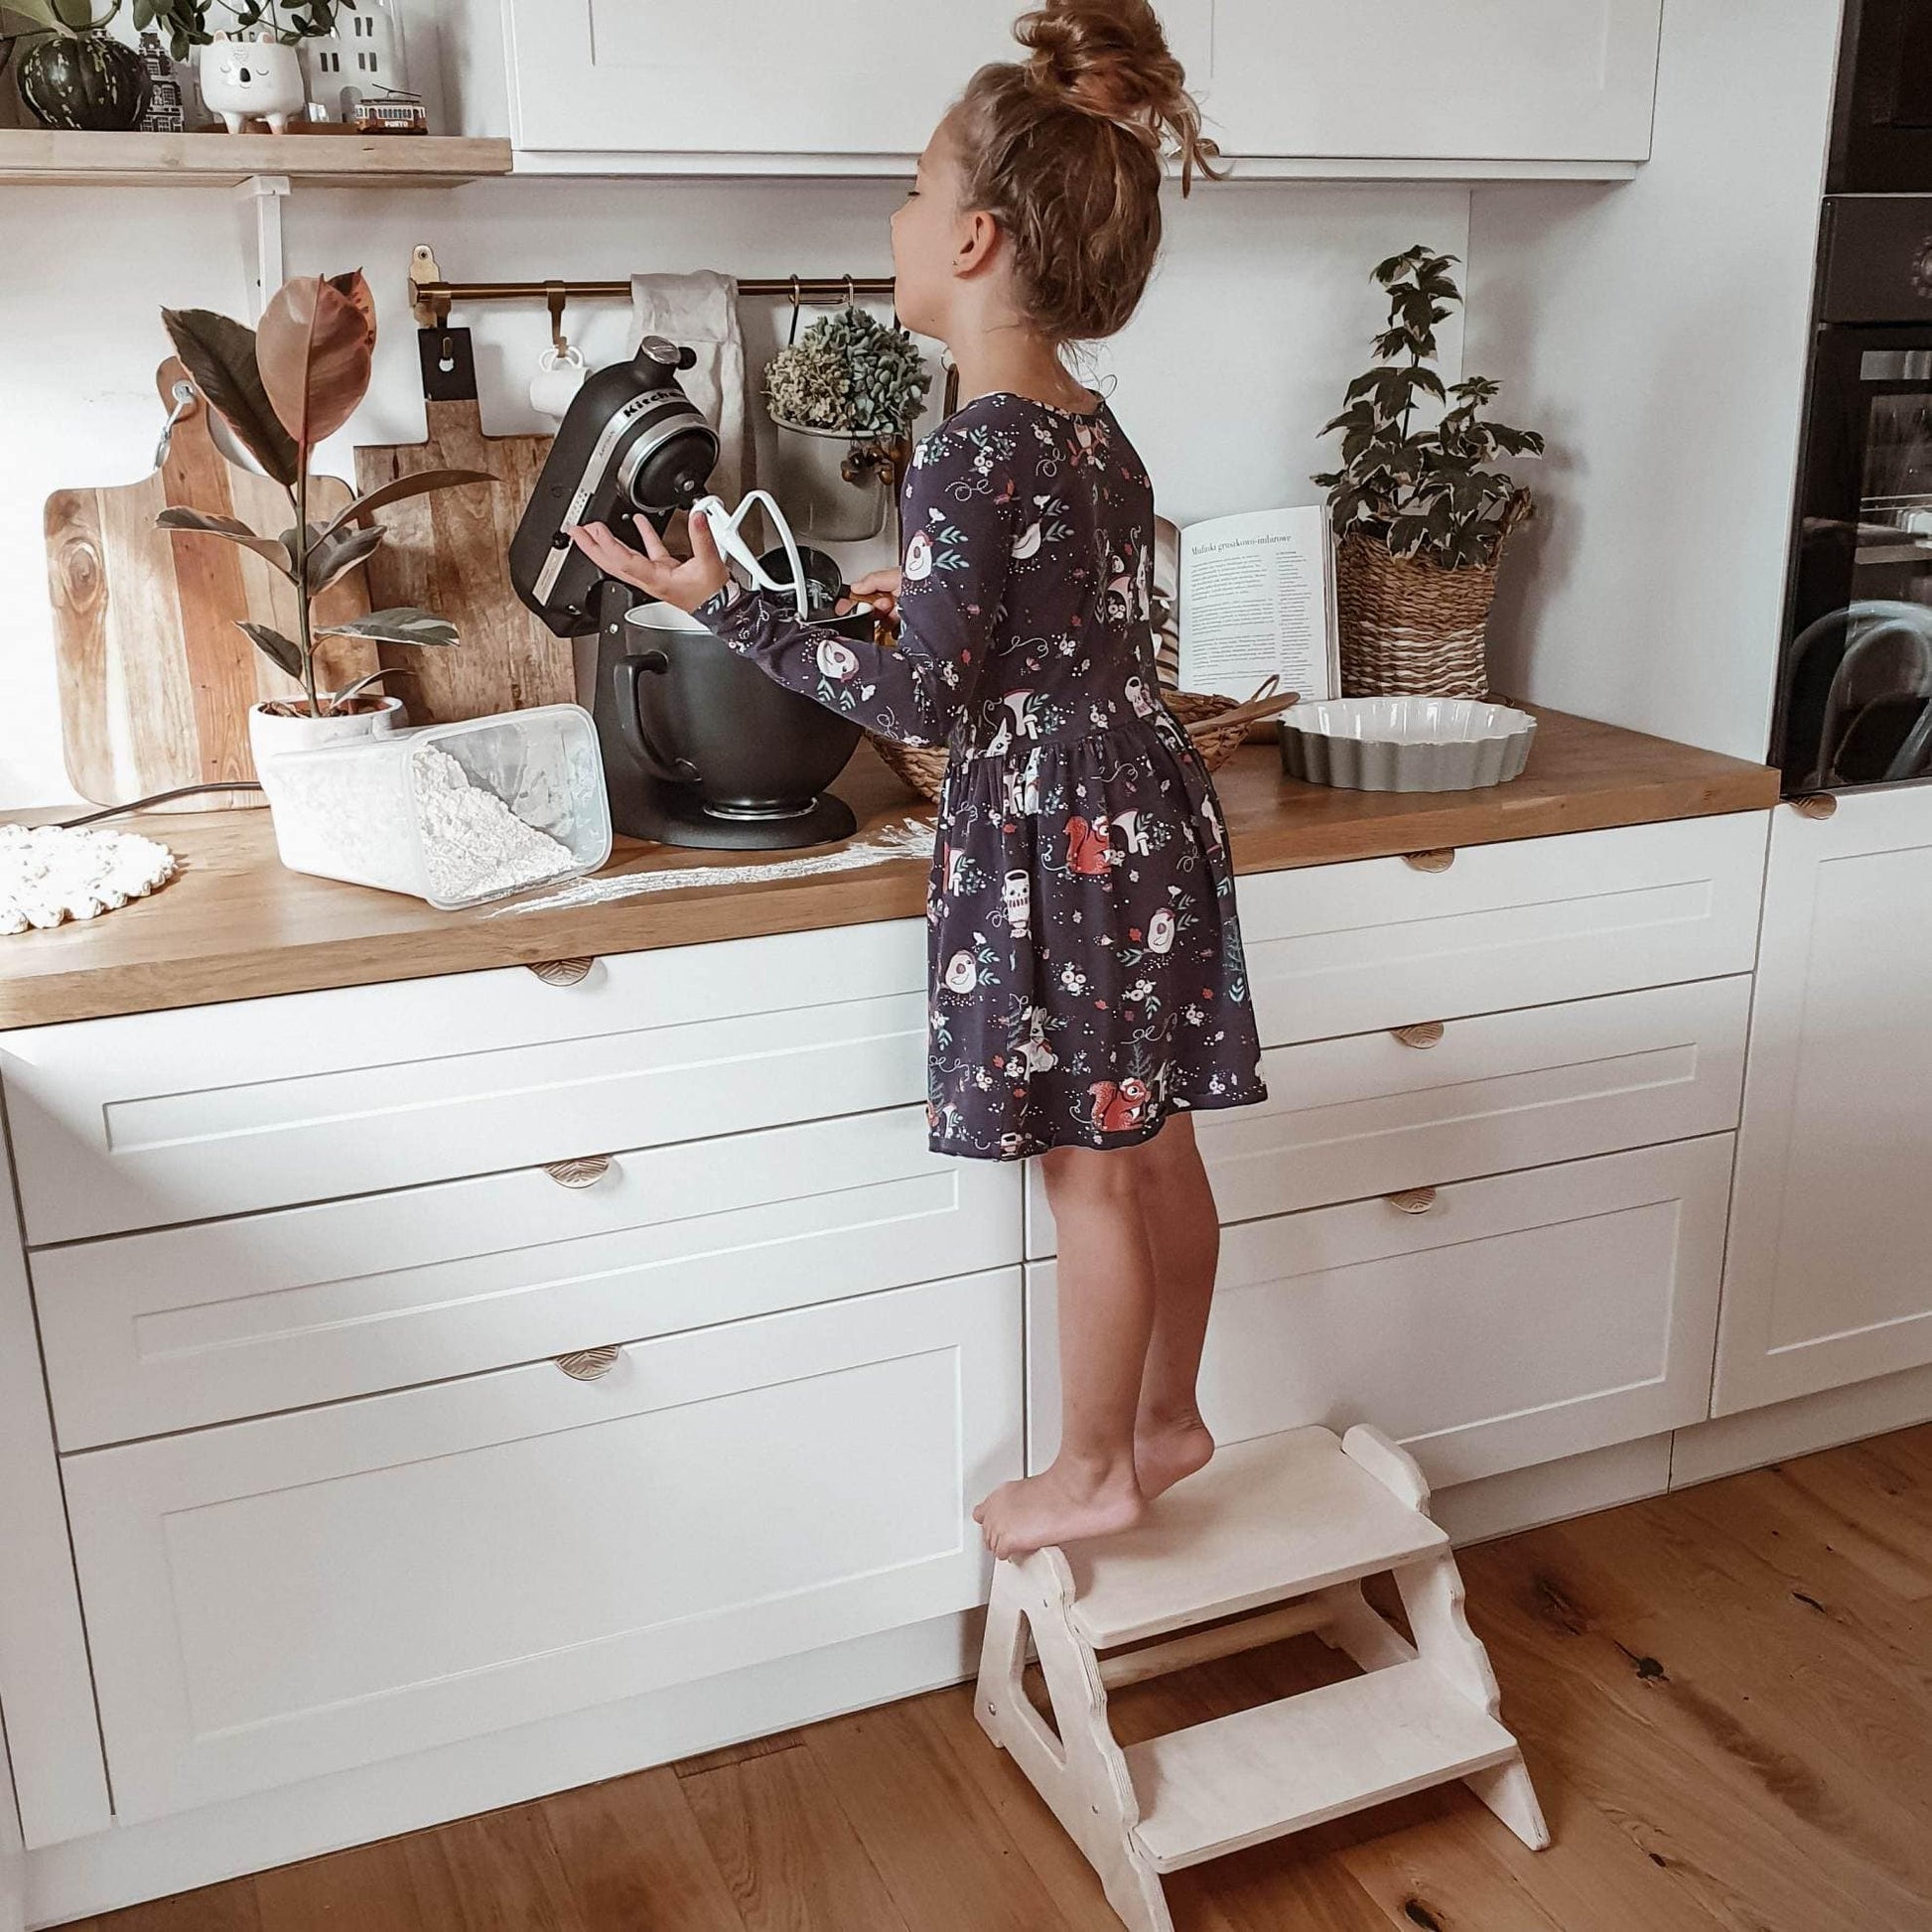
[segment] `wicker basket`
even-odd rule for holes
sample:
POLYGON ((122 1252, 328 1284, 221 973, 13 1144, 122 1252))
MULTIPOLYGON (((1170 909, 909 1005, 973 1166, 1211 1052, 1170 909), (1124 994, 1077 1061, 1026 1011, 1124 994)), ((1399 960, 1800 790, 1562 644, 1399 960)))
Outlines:
POLYGON ((1341 686, 1343 696, 1430 695, 1481 698, 1487 696, 1486 624, 1495 594, 1498 564, 1508 533, 1530 513, 1528 492, 1518 492, 1504 511, 1495 557, 1489 565, 1450 570, 1427 558, 1396 558, 1381 542, 1352 530, 1339 540, 1335 557, 1341 686))
MULTIPOLYGON (((1274 716, 1297 702, 1298 694, 1276 694, 1276 678, 1270 678, 1247 702, 1208 695, 1163 688, 1162 696, 1170 712, 1185 730, 1208 771, 1214 771, 1232 756, 1256 723, 1274 716)), ((949 760, 948 749, 908 746, 871 733, 867 735, 884 763, 912 791, 932 803, 939 798, 949 760)))

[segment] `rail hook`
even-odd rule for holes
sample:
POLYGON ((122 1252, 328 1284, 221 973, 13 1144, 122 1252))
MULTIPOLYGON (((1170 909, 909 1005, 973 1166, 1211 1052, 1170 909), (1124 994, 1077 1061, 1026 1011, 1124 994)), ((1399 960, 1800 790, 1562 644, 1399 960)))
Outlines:
POLYGON ((564 332, 563 323, 567 300, 567 288, 563 282, 552 280, 545 284, 546 300, 550 318, 553 350, 559 358, 566 356, 570 348, 569 339, 564 332))

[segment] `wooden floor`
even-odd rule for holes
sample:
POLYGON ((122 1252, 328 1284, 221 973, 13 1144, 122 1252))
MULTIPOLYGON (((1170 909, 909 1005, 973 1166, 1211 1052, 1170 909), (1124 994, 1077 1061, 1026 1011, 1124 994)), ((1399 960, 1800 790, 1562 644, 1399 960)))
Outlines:
MULTIPOLYGON (((1182 1932, 1932 1932, 1932 1426, 1464 1552, 1471 1610, 1504 1685, 1504 1716, 1524 1740, 1557 1843, 1532 1856, 1457 1787, 1178 1875, 1169 1892, 1182 1932)), ((1118 1932, 1087 1869, 1020 1776, 974 1726, 965 1691, 949 1691, 729 1751, 88 1922, 95 1932, 1118 1932)), ((1116 1695, 1123 1741, 1326 1679, 1333 1657, 1307 1639, 1116 1695)))

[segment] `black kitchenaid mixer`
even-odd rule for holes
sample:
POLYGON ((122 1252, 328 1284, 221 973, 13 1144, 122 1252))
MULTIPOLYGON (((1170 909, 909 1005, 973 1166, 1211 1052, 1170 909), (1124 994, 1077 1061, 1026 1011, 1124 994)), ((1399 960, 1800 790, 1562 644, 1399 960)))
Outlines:
POLYGON ((764 498, 784 546, 755 559, 732 542, 733 519, 703 490, 720 454, 718 436, 675 379, 694 360, 691 350, 649 336, 631 360, 593 373, 574 397, 510 547, 510 575, 521 600, 559 636, 599 635, 594 705, 615 828, 629 836, 682 846, 744 850, 787 849, 842 839, 857 829, 850 807, 824 792, 858 745, 859 726, 776 684, 673 607, 641 601, 636 588, 606 577, 566 534, 573 526, 601 521, 628 539, 640 514, 661 532, 678 510, 714 511, 713 527, 766 587, 780 586, 809 620, 854 636, 871 636, 871 613, 833 618, 843 576, 833 558, 795 545, 775 504, 764 498))

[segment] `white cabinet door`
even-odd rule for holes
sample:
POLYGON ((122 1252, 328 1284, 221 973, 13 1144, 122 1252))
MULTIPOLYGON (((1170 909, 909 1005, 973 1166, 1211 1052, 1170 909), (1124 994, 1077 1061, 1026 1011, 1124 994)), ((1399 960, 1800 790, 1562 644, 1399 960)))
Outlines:
MULTIPOLYGON (((975 69, 988 61, 1015 59, 1015 0, 827 0, 805 7, 788 0, 728 0, 706 7, 679 0, 505 0, 514 142, 521 148, 548 152, 686 156, 906 156, 916 154, 975 69)), ((1162 10, 1182 54, 1206 62, 1212 0, 1167 0, 1162 10)))
POLYGON ((1832 819, 1816 823, 1786 806, 1775 813, 1746 1085, 1714 1412, 1723 1415, 1932 1362, 1932 1254, 1923 1208, 1932 1173, 1932 787, 1843 796, 1832 819))
MULTIPOLYGON (((1197 1116, 1197 1131, 1223 1223, 1233 1224, 1295 1210, 1726 1131, 1737 1126, 1751 980, 1743 975, 1447 1023, 1432 1044, 1411 1045, 1389 1032, 1276 1048, 1263 1056, 1271 1098, 1258 1106, 1197 1116)), ((1055 1233, 1038 1162, 1029 1166, 1029 1257, 1053 1253, 1055 1233)))
POLYGON ((575 1382, 550 1363, 66 1457, 65 1474, 117 1816, 124 1823, 219 1801, 955 1612, 982 1601, 988 1568, 969 1509, 991 1486, 1020 1472, 1022 1428, 1019 1268, 636 1344, 600 1380, 575 1382))
POLYGON ((1215 0, 1213 70, 1200 81, 1207 111, 1229 154, 1260 156, 1381 156, 1397 158, 1642 160, 1649 154, 1662 0, 1377 0, 1372 6, 1324 0, 1215 0))
MULTIPOLYGON (((1411 1214, 1380 1198, 1244 1224, 1226 1231, 1203 1368, 1202 1414, 1222 1441, 1236 1442, 1313 1422, 1339 1430, 1367 1420, 1400 1440, 1441 1486, 1631 1441, 1703 1419, 1708 1401, 1733 1139, 1726 1134, 1440 1188, 1429 1211, 1411 1214)), ((1035 1469, 1051 1458, 1058 1441, 1055 1263, 1028 1265, 1029 1456, 1035 1469)))

